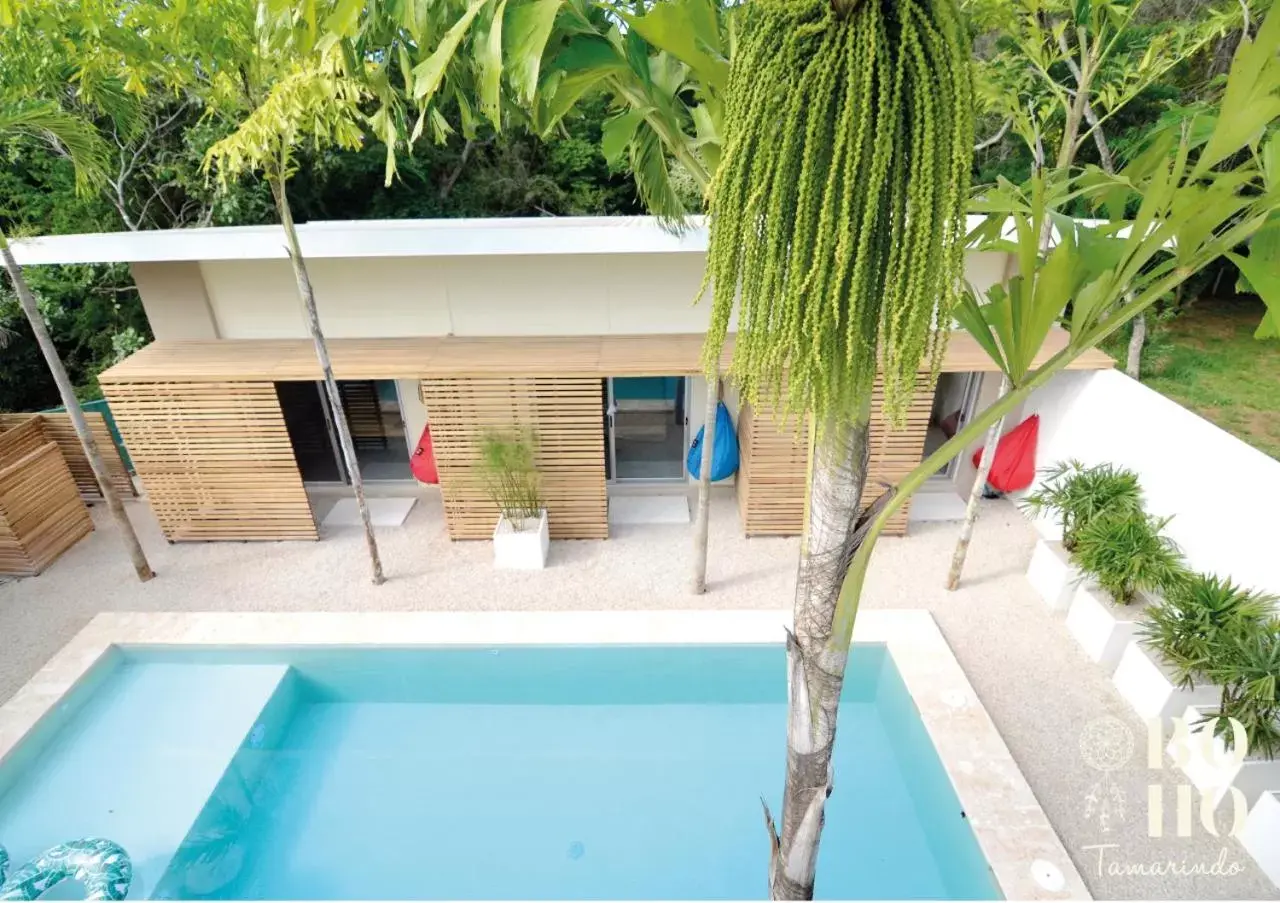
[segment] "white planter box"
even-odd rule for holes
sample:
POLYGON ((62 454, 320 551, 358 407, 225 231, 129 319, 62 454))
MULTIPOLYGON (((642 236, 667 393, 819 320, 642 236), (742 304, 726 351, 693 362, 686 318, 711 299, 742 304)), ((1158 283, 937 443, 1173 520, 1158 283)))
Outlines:
POLYGON ((1105 591, 1091 583, 1083 583, 1076 589, 1067 613, 1066 626, 1087 656, 1101 665, 1107 674, 1114 672, 1126 647, 1134 637, 1137 625, 1136 619, 1143 608, 1137 600, 1129 606, 1115 606, 1105 591))
POLYGON ((1273 883, 1280 887, 1280 790, 1263 793, 1251 810, 1239 839, 1246 850, 1273 883))
POLYGON ((543 508, 537 521, 531 519, 524 522, 523 529, 517 530, 505 516, 501 516, 493 534, 494 562, 496 569, 541 569, 545 567, 549 548, 549 529, 547 512, 543 508))
MULTIPOLYGON (((1232 785, 1241 792, 1248 806, 1252 807, 1263 795, 1272 791, 1280 791, 1280 759, 1269 760, 1258 757, 1246 757, 1243 762, 1238 761, 1233 750, 1229 751, 1220 737, 1213 736, 1210 722, 1199 723, 1206 713, 1206 706, 1189 706, 1181 716, 1187 725, 1190 738, 1181 754, 1184 760, 1182 770, 1190 782, 1203 794, 1210 796, 1217 805, 1227 793, 1227 788, 1232 785)), ((1179 737, 1175 734, 1166 748, 1175 761, 1179 761, 1179 737)))
POLYGON ((1167 727, 1172 718, 1184 712, 1189 705, 1214 705, 1220 696, 1219 688, 1211 686, 1198 686, 1189 690, 1177 686, 1155 652, 1148 649, 1136 638, 1125 647, 1112 680, 1119 693, 1144 720, 1159 718, 1167 727))
POLYGON ((1067 554, 1060 542, 1041 539, 1036 543, 1026 575, 1032 586, 1053 612, 1068 609, 1080 578, 1079 572, 1070 562, 1067 554))

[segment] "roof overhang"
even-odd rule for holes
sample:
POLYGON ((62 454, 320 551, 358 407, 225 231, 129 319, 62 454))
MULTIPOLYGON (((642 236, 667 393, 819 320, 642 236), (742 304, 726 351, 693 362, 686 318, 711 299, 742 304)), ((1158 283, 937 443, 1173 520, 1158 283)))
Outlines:
MULTIPOLYGON (((303 254, 306 258, 447 257, 525 255, 696 253, 705 251, 707 239, 704 217, 692 218, 682 232, 671 231, 652 217, 549 217, 405 220, 321 221, 298 225, 297 230, 303 254)), ((15 240, 12 244, 17 261, 22 265, 286 259, 285 238, 281 226, 268 225, 60 235, 15 240)))
MULTIPOLYGON (((342 258, 435 257, 705 253, 707 245, 706 217, 691 217, 681 231, 672 230, 653 217, 568 217, 323 221, 301 224, 297 228, 304 258, 342 258)), ((12 241, 13 252, 21 265, 287 259, 284 233, 279 225, 264 225, 42 236, 12 241)), ((967 225, 971 230, 983 218, 970 215, 967 225)))

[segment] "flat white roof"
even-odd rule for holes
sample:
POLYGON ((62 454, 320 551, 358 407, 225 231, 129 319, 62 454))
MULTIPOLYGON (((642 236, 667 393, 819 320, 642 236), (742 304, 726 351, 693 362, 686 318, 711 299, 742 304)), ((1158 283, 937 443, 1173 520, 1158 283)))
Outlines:
MULTIPOLYGON (((655 217, 569 217, 318 221, 299 225, 297 229, 305 258, 427 257, 685 253, 704 253, 708 242, 705 217, 692 217, 679 233, 663 227, 655 217)), ((17 261, 23 265, 275 259, 286 259, 284 236, 280 225, 265 225, 57 235, 13 240, 12 245, 17 261)), ((968 225, 973 228, 982 218, 970 215, 968 225)))
MULTIPOLYGON (((302 224, 296 227, 305 258, 331 258, 577 254, 694 253, 706 250, 707 237, 704 217, 691 218, 687 227, 678 233, 663 228, 654 217, 547 217, 539 218, 509 218, 321 221, 302 224)), ((141 262, 265 259, 286 259, 284 235, 280 225, 268 225, 59 235, 13 240, 14 254, 20 264, 128 263, 141 262)))

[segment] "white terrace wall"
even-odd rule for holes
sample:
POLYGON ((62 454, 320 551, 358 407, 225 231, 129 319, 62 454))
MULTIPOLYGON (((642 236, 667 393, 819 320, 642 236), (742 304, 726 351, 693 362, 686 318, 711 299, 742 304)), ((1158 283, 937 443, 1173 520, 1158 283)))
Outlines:
POLYGON ((1138 472, 1150 512, 1173 518, 1166 531, 1178 542, 1192 567, 1225 575, 1248 587, 1280 594, 1280 463, 1163 396, 1116 371, 1060 374, 1028 400, 1021 414, 1041 413, 1038 465, 1042 466, 1073 457, 1089 465, 1110 462, 1138 472))

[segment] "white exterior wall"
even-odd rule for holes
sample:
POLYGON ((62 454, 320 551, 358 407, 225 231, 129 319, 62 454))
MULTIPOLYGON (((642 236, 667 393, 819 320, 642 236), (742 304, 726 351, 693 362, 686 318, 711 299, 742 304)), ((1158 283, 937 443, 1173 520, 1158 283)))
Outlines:
MULTIPOLYGON (((710 298, 693 303, 702 279, 703 253, 678 253, 457 257, 323 258, 307 262, 326 336, 367 338, 436 335, 610 335, 705 332, 710 318, 710 298)), ((307 333, 291 269, 286 260, 217 260, 198 264, 220 339, 305 338, 307 333)), ((976 288, 983 289, 1004 276, 1005 254, 969 254, 966 276, 976 288)), ((138 285, 158 339, 189 337, 168 334, 164 311, 181 299, 138 285)))
POLYGON ((1023 414, 1041 413, 1037 466, 1042 468, 1060 460, 1076 457, 1087 465, 1109 462, 1138 472, 1149 510, 1158 516, 1174 516, 1166 531, 1180 545, 1191 567, 1224 575, 1248 587, 1280 594, 1280 557, 1277 553, 1277 518, 1280 507, 1280 463, 1163 396, 1116 371, 1061 373, 1026 402, 1023 414))
POLYGON ((413 452, 427 422, 427 411, 419 396, 419 381, 410 379, 397 380, 397 384, 402 416, 406 431, 406 438, 410 454, 413 452))
MULTIPOLYGON (((686 254, 513 256, 440 258, 327 258, 307 262, 322 323, 327 337, 385 337, 439 335, 590 335, 705 332, 710 319, 710 302, 692 303, 702 276, 702 255, 686 254)), ((199 264, 221 338, 306 338, 306 327, 288 261, 258 260, 254 261, 206 261, 199 264)))

